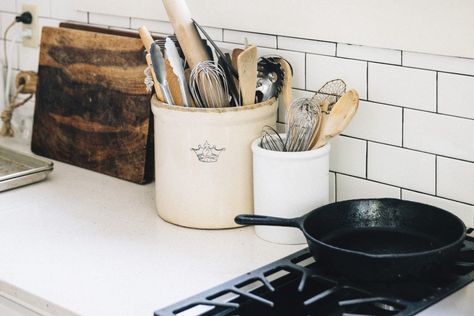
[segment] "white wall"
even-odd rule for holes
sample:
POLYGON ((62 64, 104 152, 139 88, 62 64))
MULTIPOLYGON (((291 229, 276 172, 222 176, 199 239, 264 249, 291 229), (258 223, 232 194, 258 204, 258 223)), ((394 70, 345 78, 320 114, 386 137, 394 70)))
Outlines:
MULTIPOLYGON (((224 48, 233 48, 242 44, 246 36, 252 42, 258 45, 260 54, 280 54, 289 60, 294 68, 294 97, 309 96, 325 82, 335 78, 342 78, 353 88, 357 89, 362 99, 359 110, 354 120, 344 134, 333 141, 333 149, 331 155, 331 192, 332 200, 366 197, 392 197, 415 200, 436 205, 451 211, 464 219, 467 225, 473 226, 474 197, 474 59, 434 55, 402 50, 350 45, 332 40, 320 41, 296 36, 291 37, 276 32, 241 32, 223 24, 219 28, 208 27, 209 34, 224 48)), ((153 31, 160 33, 172 33, 172 29, 168 22, 142 19, 131 16, 117 16, 98 13, 104 8, 99 3, 88 12, 75 12, 72 0, 29 0, 40 5, 40 25, 56 25, 65 19, 117 28, 135 29, 144 24, 153 31)), ((13 59, 15 69, 36 69, 39 49, 24 49, 17 44, 17 52, 13 59)), ((2 29, 14 17, 14 13, 19 11, 20 0, 5 0, 0 3, 0 20, 2 29)), ((128 1, 113 1, 117 7, 130 8, 130 13, 137 4, 128 1)), ((24 117, 32 117, 32 105, 23 110, 24 117)), ((285 120, 285 113, 281 107, 279 119, 282 124, 285 120)))
MULTIPOLYGON (((403 50, 474 58, 474 2, 467 0, 446 1, 442 0, 357 0, 300 0, 296 1, 280 0, 186 0, 195 18, 202 24, 215 27, 289 36, 403 50)), ((167 21, 167 17, 161 1, 151 0, 136 1, 132 7, 129 2, 112 0, 76 0, 76 8, 86 11, 167 21)))

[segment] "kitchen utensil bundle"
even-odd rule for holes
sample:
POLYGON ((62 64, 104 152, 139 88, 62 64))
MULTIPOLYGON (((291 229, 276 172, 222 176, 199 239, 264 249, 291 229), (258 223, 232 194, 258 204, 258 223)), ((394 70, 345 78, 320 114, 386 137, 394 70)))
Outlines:
POLYGON ((223 52, 211 38, 202 26, 192 19, 191 14, 184 0, 162 0, 176 34, 174 38, 159 41, 153 45, 153 40, 146 27, 142 26, 139 31, 144 45, 147 51, 147 62, 150 69, 145 72, 146 77, 145 84, 149 90, 153 79, 156 94, 159 100, 170 105, 180 105, 210 108, 249 105, 265 101, 278 96, 281 91, 285 74, 279 62, 284 59, 278 56, 257 59, 257 47, 250 45, 231 56, 223 52), (204 36, 205 42, 201 39, 199 32, 204 36), (190 73, 189 80, 186 73, 190 73))
POLYGON ((265 127, 262 131, 260 146, 265 149, 293 152, 296 151, 306 151, 322 147, 333 137, 341 133, 348 125, 357 110, 359 101, 359 96, 355 90, 351 90, 345 93, 346 86, 343 80, 337 79, 328 82, 310 98, 302 98, 295 100, 289 105, 287 115, 287 130, 285 138, 281 137, 275 130, 270 127, 265 127))

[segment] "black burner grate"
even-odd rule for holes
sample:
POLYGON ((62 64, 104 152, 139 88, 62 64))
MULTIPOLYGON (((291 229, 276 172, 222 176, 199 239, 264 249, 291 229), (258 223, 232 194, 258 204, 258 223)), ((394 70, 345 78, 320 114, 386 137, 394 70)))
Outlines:
POLYGON ((354 283, 342 277, 328 274, 312 257, 308 249, 305 249, 206 291, 155 312, 155 316, 232 315, 358 315, 396 315, 400 316, 413 315, 430 306, 474 280, 474 244, 473 229, 469 229, 466 239, 456 262, 450 270, 424 280, 384 283, 354 283))

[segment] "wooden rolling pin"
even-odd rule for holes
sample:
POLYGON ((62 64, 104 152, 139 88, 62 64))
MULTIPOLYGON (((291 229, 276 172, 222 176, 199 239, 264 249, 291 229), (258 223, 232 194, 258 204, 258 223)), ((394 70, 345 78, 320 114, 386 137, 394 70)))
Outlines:
POLYGON ((202 61, 209 60, 209 58, 198 32, 193 23, 191 14, 185 0, 163 0, 163 3, 180 45, 180 46, 191 69, 197 64, 202 61))

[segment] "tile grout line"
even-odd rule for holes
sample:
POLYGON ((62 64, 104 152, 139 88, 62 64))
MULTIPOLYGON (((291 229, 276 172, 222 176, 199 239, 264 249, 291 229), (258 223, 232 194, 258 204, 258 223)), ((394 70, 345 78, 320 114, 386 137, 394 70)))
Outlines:
POLYGON ((338 201, 337 196, 337 177, 338 179, 337 174, 337 172, 334 172, 334 179, 335 177, 334 186, 334 199, 336 203, 338 201))
POLYGON ((366 168, 365 173, 365 178, 368 179, 368 153, 369 143, 367 139, 366 141, 366 159, 365 170, 366 168))
POLYGON ((306 91, 307 88, 307 53, 305 53, 304 56, 304 85, 306 91))
POLYGON ((439 156, 435 155, 435 168, 434 173, 435 177, 434 190, 435 196, 438 196, 438 184, 437 186, 438 180, 438 172, 437 174, 438 166, 438 157, 439 156))
POLYGON ((402 107, 402 121, 401 138, 401 147, 404 148, 404 139, 405 138, 404 131, 404 123, 405 109, 406 108, 402 107))
POLYGON ((366 99, 369 100, 369 63, 367 60, 366 69, 366 99))
POLYGON ((438 106, 438 87, 439 83, 438 79, 439 77, 439 73, 437 70, 436 75, 436 88, 435 95, 436 113, 439 113, 438 106))
POLYGON ((340 134, 340 136, 358 140, 371 142, 372 143, 388 146, 406 150, 411 151, 417 152, 430 155, 437 155, 441 157, 458 161, 474 164, 474 160, 468 160, 440 154, 432 152, 429 152, 421 150, 408 147, 404 147, 397 145, 381 142, 379 141, 366 139, 349 135, 345 134, 340 134))
POLYGON ((419 191, 409 188, 407 188, 392 184, 379 181, 371 179, 366 179, 362 177, 346 173, 341 172, 337 172, 337 174, 343 175, 349 177, 355 178, 360 180, 364 180, 370 182, 388 186, 395 188, 412 192, 426 195, 428 196, 437 198, 458 203, 469 206, 474 206, 474 204, 468 203, 470 202, 465 202, 458 200, 441 196, 434 195, 430 193, 419 191))

